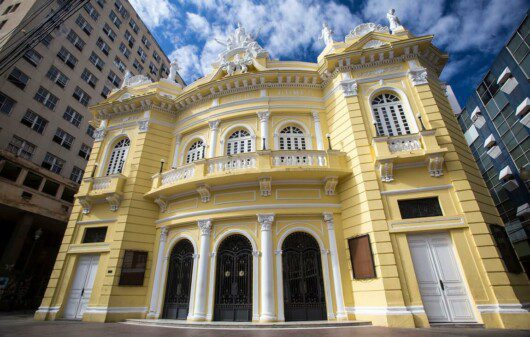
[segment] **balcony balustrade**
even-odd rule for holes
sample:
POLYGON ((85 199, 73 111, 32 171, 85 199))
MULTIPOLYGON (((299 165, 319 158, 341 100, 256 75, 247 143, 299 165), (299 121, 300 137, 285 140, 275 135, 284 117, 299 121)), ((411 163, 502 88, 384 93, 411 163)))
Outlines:
POLYGON ((120 202, 122 198, 123 186, 127 178, 121 174, 116 174, 102 177, 93 177, 85 178, 76 196, 83 209, 83 213, 88 214, 95 202, 104 201, 108 202, 112 212, 118 210, 120 202))
POLYGON ((289 179, 324 179, 328 177, 340 177, 349 173, 346 165, 345 154, 339 151, 330 150, 326 151, 305 150, 295 151, 271 151, 266 150, 249 153, 245 153, 200 160, 193 163, 184 165, 153 176, 152 189, 146 196, 155 197, 163 195, 169 195, 187 190, 193 189, 198 185, 205 184, 209 185, 234 183, 258 180, 262 177, 289 179))

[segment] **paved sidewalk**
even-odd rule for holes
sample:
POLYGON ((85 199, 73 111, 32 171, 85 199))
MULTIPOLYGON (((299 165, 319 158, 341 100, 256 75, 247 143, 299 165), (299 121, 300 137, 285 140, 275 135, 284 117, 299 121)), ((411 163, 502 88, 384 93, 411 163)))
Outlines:
POLYGON ((23 314, 0 314, 0 337, 7 337, 71 337, 155 337, 167 337, 171 336, 186 337, 275 337, 283 336, 296 337, 311 337, 315 336, 322 337, 391 337, 395 336, 414 337, 460 337, 469 336, 526 337, 530 336, 530 331, 512 330, 500 330, 445 328, 417 329, 405 329, 374 327, 319 328, 313 329, 287 330, 253 330, 249 329, 231 330, 214 330, 142 326, 119 323, 87 323, 71 321, 37 322, 33 320, 31 315, 23 314))

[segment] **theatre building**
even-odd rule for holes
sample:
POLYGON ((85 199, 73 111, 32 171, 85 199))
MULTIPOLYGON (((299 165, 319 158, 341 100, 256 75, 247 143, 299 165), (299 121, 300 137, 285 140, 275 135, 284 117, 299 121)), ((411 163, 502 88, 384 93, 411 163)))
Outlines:
POLYGON ((438 77, 449 57, 432 44, 433 36, 415 36, 405 29, 391 10, 388 15, 390 27, 369 23, 356 26, 342 41, 335 42, 327 24, 321 32, 326 45, 316 63, 275 60, 239 25, 225 42, 226 46, 209 74, 185 87, 175 82, 177 66, 174 62, 168 77, 155 83, 140 75, 129 78, 103 102, 91 107, 97 129, 95 143, 44 299, 35 316, 39 320, 70 319, 105 322, 133 319, 161 320, 266 322, 287 321, 368 321, 375 325, 402 327, 425 327, 439 323, 477 323, 489 328, 530 328, 530 290, 528 278, 521 272, 501 220, 467 144, 438 77))

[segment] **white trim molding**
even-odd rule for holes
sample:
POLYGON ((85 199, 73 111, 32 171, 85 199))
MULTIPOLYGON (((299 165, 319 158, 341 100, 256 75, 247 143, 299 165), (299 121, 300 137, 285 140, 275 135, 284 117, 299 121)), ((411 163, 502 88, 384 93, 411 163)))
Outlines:
POLYGON ((480 313, 488 313, 511 314, 528 314, 530 311, 530 303, 509 303, 505 304, 493 304, 477 305, 477 308, 480 313))
POLYGON ((87 308, 84 313, 85 314, 97 314, 128 313, 147 313, 147 307, 87 307, 87 308))
POLYGON ((60 308, 60 306, 46 307, 40 306, 36 311, 36 313, 46 314, 51 313, 49 314, 54 314, 58 312, 60 308))
POLYGON ((346 311, 351 314, 368 315, 409 315, 414 314, 418 315, 421 314, 425 314, 424 307, 422 306, 400 306, 378 307, 367 307, 363 306, 361 307, 346 307, 346 311))

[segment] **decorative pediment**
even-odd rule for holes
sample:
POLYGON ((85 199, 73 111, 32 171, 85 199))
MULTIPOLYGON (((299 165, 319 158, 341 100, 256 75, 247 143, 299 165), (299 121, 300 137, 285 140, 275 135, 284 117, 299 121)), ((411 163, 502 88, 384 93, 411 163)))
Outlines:
POLYGON ((353 39, 357 39, 362 37, 371 32, 390 34, 390 31, 388 27, 373 23, 364 23, 362 24, 357 26, 346 36, 346 40, 353 39))
POLYGON ((133 76, 127 69, 121 88, 129 87, 133 87, 141 85, 148 84, 152 83, 152 80, 148 77, 144 75, 139 75, 133 76))
POLYGON ((224 51, 218 55, 218 60, 212 65, 215 67, 219 67, 229 76, 230 76, 236 73, 245 73, 248 71, 248 67, 253 64, 253 60, 257 58, 268 57, 267 51, 260 46, 253 36, 249 33, 238 23, 238 27, 228 37, 225 41, 215 40, 226 47, 224 51))
POLYGON ((378 40, 372 39, 363 45, 362 49, 378 48, 389 44, 388 42, 384 42, 380 40, 378 40))

